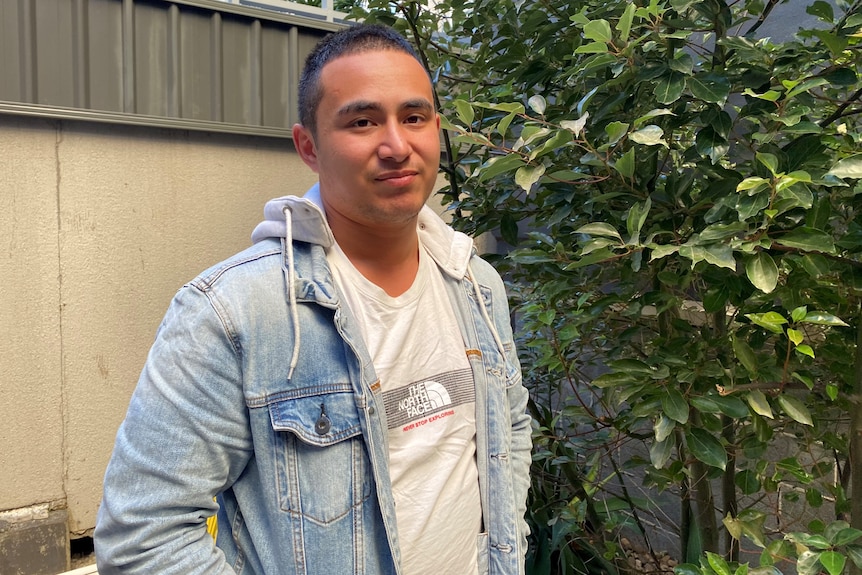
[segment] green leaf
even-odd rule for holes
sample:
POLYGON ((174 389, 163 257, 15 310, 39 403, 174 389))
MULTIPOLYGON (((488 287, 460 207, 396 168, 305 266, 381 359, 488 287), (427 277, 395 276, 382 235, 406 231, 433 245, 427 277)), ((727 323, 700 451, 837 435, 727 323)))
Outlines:
POLYGON ((617 24, 616 29, 620 34, 621 39, 626 43, 629 35, 635 12, 635 5, 630 3, 629 3, 617 24))
POLYGON ((541 177, 545 171, 545 167, 542 163, 536 166, 525 165, 518 169, 515 174, 515 181, 528 195, 532 187, 541 177))
POLYGON ((735 356, 749 373, 753 375, 757 373, 758 369, 758 364, 756 356, 754 352, 748 344, 743 340, 734 335, 732 338, 732 346, 735 356))
POLYGON ((654 379, 659 370, 640 360, 631 358, 625 358, 611 361, 608 365, 613 369, 617 371, 646 376, 654 379))
POLYGON ((762 416, 770 419, 774 419, 774 415, 766 397, 760 390, 755 389, 750 391, 746 399, 754 412, 762 416))
POLYGON ((704 256, 705 261, 713 265, 735 271, 737 267, 737 263, 733 255, 733 251, 730 245, 725 245, 718 244, 709 246, 705 249, 704 256))
POLYGON ((664 439, 666 440, 652 442, 649 451, 651 464, 657 469, 662 469, 670 458, 673 453, 674 441, 670 439, 664 439))
POLYGON ((532 150, 529 156, 529 160, 532 161, 538 157, 553 152, 559 152, 559 149, 571 143, 572 141, 572 134, 566 130, 558 130, 549 138, 539 146, 532 150))
POLYGON ((810 251, 828 253, 835 253, 835 247, 831 236, 820 230, 805 226, 794 229, 785 235, 772 238, 774 242, 781 245, 806 251, 810 251))
POLYGON ((776 312, 768 312, 761 314, 745 314, 745 316, 757 325, 777 334, 782 334, 784 330, 782 326, 788 323, 786 319, 780 314, 776 312))
POLYGON ((826 569, 830 575, 839 575, 843 572, 846 561, 846 557, 838 552, 832 551, 825 551, 820 554, 819 561, 826 569))
POLYGON ((762 485, 755 472, 748 470, 738 470, 735 476, 734 483, 744 495, 750 495, 760 491, 762 485))
POLYGON ((849 327, 849 325, 838 317, 828 313, 820 311, 807 312, 801 323, 809 323, 819 325, 849 327))
POLYGON ((742 400, 734 396, 717 396, 712 399, 718 406, 720 412, 734 419, 741 419, 747 417, 749 414, 748 408, 742 400))
POLYGON ((630 178, 633 176, 635 168, 635 148, 631 148, 618 159, 614 165, 614 167, 623 177, 630 178))
POLYGON ((698 74, 688 79, 688 86, 694 96, 707 102, 720 104, 724 102, 729 95, 730 87, 730 83, 725 77, 712 73, 706 74, 698 74))
POLYGON ((688 403, 682 394, 677 389, 669 388, 661 399, 662 408, 665 416, 679 423, 683 424, 687 423, 689 415, 689 407, 688 403))
POLYGON ((472 105, 477 107, 501 111, 508 113, 524 114, 526 112, 524 105, 516 102, 505 102, 501 103, 485 102, 472 102, 472 105))
POLYGON ((778 279, 778 268, 771 256, 765 252, 759 252, 752 257, 746 259, 746 274, 749 280, 756 288, 765 293, 771 293, 777 285, 778 279))
POLYGON ((819 562, 820 552, 814 552, 806 550, 799 554, 796 567, 798 575, 818 575, 820 572, 820 566, 819 562))
POLYGON ((729 146, 726 138, 717 133, 711 126, 706 126, 697 132, 695 140, 695 145, 696 149, 700 154, 708 157, 715 163, 728 152, 729 146))
POLYGON ((685 88, 686 83, 684 75, 678 72, 671 72, 663 76, 658 80, 655 91, 656 99, 663 104, 670 104, 678 100, 685 88))
POLYGON ((635 245, 639 245, 639 235, 651 208, 651 201, 648 197, 643 204, 639 203, 635 203, 629 210, 627 217, 627 231, 630 238, 628 243, 635 245))
POLYGON ((778 191, 777 200, 774 207, 782 212, 784 212, 797 208, 809 209, 814 202, 814 197, 807 185, 800 184, 791 186, 778 191))
POLYGON ((658 259, 671 255, 679 251, 679 246, 669 245, 659 245, 652 247, 650 259, 651 262, 658 259))
POLYGON ((527 125, 522 129, 520 137, 513 147, 518 150, 536 141, 547 136, 552 132, 549 128, 542 126, 527 125))
POLYGON ((657 108, 652 110, 646 114, 637 118, 634 122, 634 126, 638 127, 646 121, 655 117, 667 115, 675 115, 672 111, 666 108, 657 108))
POLYGON ((612 246, 619 247, 619 243, 610 238, 602 237, 597 238, 593 238, 584 243, 580 252, 581 256, 587 255, 595 251, 612 246))
POLYGON ((792 341, 794 345, 798 345, 804 341, 804 335, 801 331, 796 329, 788 328, 787 331, 788 338, 792 341))
POLYGON ((846 527, 837 531, 830 539, 831 543, 835 546, 844 546, 862 537, 862 530, 850 527, 846 527))
POLYGON ((621 122, 610 122, 605 128, 605 132, 608 137, 608 142, 611 144, 615 144, 628 132, 629 124, 621 122))
MULTIPOLYGON (((584 44, 577 47, 574 52, 577 54, 606 54, 609 50, 608 45, 603 42, 590 42, 585 44, 584 44)), ((611 62, 616 60, 611 56, 611 62)))
POLYGON ((658 418, 653 427, 655 436, 656 442, 661 443, 666 442, 675 428, 675 422, 671 419, 663 414, 658 417, 658 418))
POLYGON ((686 431, 686 440, 689 450, 697 459, 710 466, 724 470, 726 467, 726 453, 724 448, 716 438, 706 430, 699 428, 692 428, 686 431))
POLYGON ((456 109, 457 116, 462 122, 468 126, 471 125, 474 118, 474 109, 470 103, 456 98, 453 103, 456 109))
POLYGON ((509 127, 511 123, 516 116, 515 112, 510 112, 497 124, 496 130, 499 134, 505 138, 509 127))
POLYGON ((481 183, 489 180, 497 175, 511 171, 526 165, 521 156, 517 154, 509 154, 504 156, 496 156, 491 158, 476 171, 477 176, 477 180, 481 183))
POLYGON ((730 296, 730 291, 726 285, 722 283, 722 285, 710 287, 703 296, 703 301, 704 311, 707 313, 714 313, 724 310, 730 296))
POLYGON ((583 132, 587 121, 589 117, 589 113, 586 113, 577 120, 573 121, 569 120, 564 120, 560 122, 560 126, 565 129, 570 130, 576 136, 583 132))
POLYGON ((614 238, 618 240, 621 245, 624 245, 622 238, 615 228, 609 224, 602 222, 596 222, 582 226, 575 231, 575 233, 593 236, 601 236, 614 238))
POLYGON ((622 385, 626 385, 636 382, 635 378, 631 375, 626 373, 613 372, 615 373, 608 373, 597 377, 592 380, 591 384, 599 388, 603 388, 614 387, 622 385))
POLYGON ((707 226, 699 235, 700 242, 711 242, 718 241, 738 236, 743 232, 747 230, 747 226, 741 222, 734 222, 729 224, 723 223, 718 223, 707 226))
POLYGON ((834 19, 834 12, 831 4, 823 0, 818 0, 806 8, 806 12, 817 17, 823 21, 829 24, 833 23, 834 19))
POLYGON ((837 35, 831 32, 823 30, 813 30, 812 34, 820 39, 829 49, 833 56, 837 56, 841 54, 848 45, 848 40, 846 37, 837 35))
POLYGON ((718 575, 732 575, 728 563, 720 556, 712 552, 707 551, 706 554, 708 563, 711 569, 718 575))
POLYGON ((776 399, 784 412, 794 420, 804 425, 813 426, 813 422, 809 410, 798 398, 783 394, 776 399))
POLYGON ((855 155, 845 158, 837 162, 827 173, 827 175, 832 175, 841 178, 848 178, 857 179, 862 178, 862 154, 855 155))
POLYGON ((847 555, 851 560, 856 567, 862 568, 862 547, 855 545, 848 545, 845 549, 847 555))
POLYGON ((756 152, 756 159, 768 169, 774 176, 778 173, 778 160, 776 156, 768 153, 756 152))
POLYGON ((694 61, 690 54, 679 51, 674 56, 674 57, 667 62, 668 66, 671 70, 677 71, 686 75, 691 75, 694 68, 694 61))
POLYGON ((583 32, 585 37, 590 40, 597 42, 601 42, 608 43, 612 41, 612 33, 610 25, 608 21, 603 19, 593 20, 584 25, 583 32))
POLYGON ((829 273, 833 270, 832 269, 827 259, 819 253, 810 253, 805 255, 801 258, 800 262, 803 268, 813 279, 829 273))
POLYGON ((529 107, 533 110, 540 115, 544 115, 545 110, 547 105, 546 101, 544 97, 540 95, 534 95, 529 98, 528 103, 529 107))
POLYGON ((815 357, 813 349, 810 345, 804 344, 796 346, 795 351, 799 353, 807 356, 813 358, 815 357))
POLYGON ((737 185, 736 189, 738 192, 745 191, 753 192, 748 195, 750 195, 766 188, 769 184, 769 180, 761 177, 750 177, 744 179, 737 185))
POLYGON ((650 146, 655 145, 661 145, 665 147, 669 147, 667 143, 663 138, 664 131, 657 125, 648 125, 641 129, 631 133, 629 136, 631 140, 637 143, 650 146))

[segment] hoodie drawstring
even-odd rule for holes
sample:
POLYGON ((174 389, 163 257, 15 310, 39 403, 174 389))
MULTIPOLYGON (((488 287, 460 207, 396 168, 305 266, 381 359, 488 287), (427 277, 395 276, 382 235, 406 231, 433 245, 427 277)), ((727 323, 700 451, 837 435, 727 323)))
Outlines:
POLYGON ((285 237, 282 240, 282 248, 287 257, 287 268, 284 264, 284 258, 282 258, 282 268, 285 273, 288 286, 288 293, 292 323, 293 327, 294 346, 288 374, 288 380, 292 379, 293 373, 298 362, 300 347, 300 328, 295 285, 295 274, 292 231, 292 215, 290 207, 286 205, 281 209, 284 216, 286 229, 285 237))

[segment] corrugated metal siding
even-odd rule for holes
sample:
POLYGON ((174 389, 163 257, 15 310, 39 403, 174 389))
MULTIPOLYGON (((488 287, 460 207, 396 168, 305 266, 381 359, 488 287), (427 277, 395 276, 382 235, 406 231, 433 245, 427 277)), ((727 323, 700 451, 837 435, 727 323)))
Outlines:
POLYGON ((0 0, 0 113, 10 113, 289 137, 291 126, 297 121, 296 87, 302 62, 317 41, 340 24, 227 4, 213 0, 0 0))

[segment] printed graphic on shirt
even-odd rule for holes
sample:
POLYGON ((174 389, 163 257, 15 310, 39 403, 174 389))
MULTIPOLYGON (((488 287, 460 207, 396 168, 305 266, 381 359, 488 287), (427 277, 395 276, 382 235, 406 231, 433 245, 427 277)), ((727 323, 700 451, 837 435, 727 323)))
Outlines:
POLYGON ((426 380, 402 386, 384 393, 384 401, 389 429, 402 428, 421 421, 425 423, 450 415, 454 407, 475 401, 475 393, 472 372, 469 368, 437 375, 426 380))

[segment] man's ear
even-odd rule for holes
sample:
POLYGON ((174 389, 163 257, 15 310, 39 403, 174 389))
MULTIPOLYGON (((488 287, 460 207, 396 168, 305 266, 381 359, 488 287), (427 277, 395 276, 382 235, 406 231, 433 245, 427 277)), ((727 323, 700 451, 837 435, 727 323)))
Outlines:
POLYGON ((293 140, 296 150, 306 165, 318 174, 318 163, 316 147, 313 136, 309 129, 300 124, 295 124, 292 129, 293 140))

